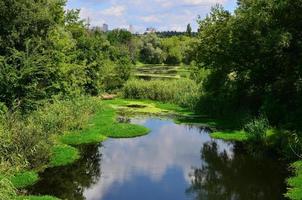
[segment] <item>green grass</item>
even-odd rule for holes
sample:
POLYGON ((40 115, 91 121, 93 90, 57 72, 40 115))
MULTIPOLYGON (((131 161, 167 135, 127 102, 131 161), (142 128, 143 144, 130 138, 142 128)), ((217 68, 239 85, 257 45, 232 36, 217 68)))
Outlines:
POLYGON ((50 196, 18 196, 16 200, 59 200, 58 198, 50 196))
POLYGON ((118 123, 116 120, 117 116, 116 111, 112 108, 108 106, 103 110, 101 111, 96 114, 93 120, 94 128, 89 130, 92 134, 98 133, 112 138, 126 138, 142 136, 148 134, 150 130, 149 129, 139 125, 130 124, 122 123, 118 123))
POLYGON ((213 128, 218 126, 218 124, 217 120, 212 119, 204 116, 196 116, 192 115, 188 117, 180 117, 174 120, 176 124, 199 124, 204 125, 209 127, 213 127, 213 128))
MULTIPOLYGON (((225 131, 219 131, 211 133, 211 137, 217 139, 222 139, 228 141, 247 141, 249 138, 248 133, 242 130, 227 130, 225 131)), ((268 129, 266 132, 266 138, 269 139, 276 135, 277 132, 273 129, 268 129)))
POLYGON ((67 145, 59 144, 61 145, 57 145, 52 148, 52 154, 50 162, 50 167, 54 167, 63 166, 73 163, 75 161, 80 158, 79 152, 78 149, 75 148, 68 145, 67 145))
POLYGON ((60 141, 65 144, 74 145, 93 144, 99 143, 107 139, 105 136, 100 134, 100 133, 92 131, 88 132, 86 132, 82 131, 84 132, 74 133, 67 133, 60 137, 60 141))
POLYGON ((246 132, 242 131, 224 131, 220 132, 217 132, 211 133, 211 137, 217 139, 222 139, 228 141, 244 141, 248 140, 248 137, 246 132))
POLYGON ((14 175, 9 178, 12 183, 13 184, 15 188, 19 189, 26 188, 26 187, 34 185, 38 180, 39 178, 37 173, 32 171, 30 171, 26 172, 18 173, 14 175))
POLYGON ((287 180, 288 186, 290 187, 288 190, 288 191, 285 196, 292 200, 301 200, 302 198, 302 160, 301 160, 292 164, 292 168, 294 169, 295 175, 295 176, 288 179, 287 180))

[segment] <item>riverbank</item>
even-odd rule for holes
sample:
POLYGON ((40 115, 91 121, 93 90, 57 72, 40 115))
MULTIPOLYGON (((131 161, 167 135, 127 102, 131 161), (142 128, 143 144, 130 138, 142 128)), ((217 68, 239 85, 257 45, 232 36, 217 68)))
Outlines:
MULTIPOLYGON (((47 168, 50 168, 69 165, 79 159, 81 154, 77 147, 78 145, 89 144, 95 144, 104 141, 108 138, 127 138, 136 137, 148 134, 150 130, 142 126, 122 122, 129 116, 134 115, 146 115, 162 117, 173 117, 177 123, 194 124, 199 124, 215 130, 210 136, 216 139, 221 139, 231 141, 236 141, 245 142, 249 139, 247 133, 241 130, 216 129, 225 122, 219 120, 209 119, 204 116, 198 116, 186 109, 176 105, 167 103, 162 103, 149 100, 140 100, 118 99, 102 101, 98 99, 96 101, 101 104, 95 107, 97 110, 90 114, 89 119, 82 129, 65 131, 63 134, 55 135, 51 138, 54 142, 51 148, 51 155, 49 163, 42 168, 34 169, 30 171, 18 172, 11 176, 2 177, 2 181, 9 179, 14 187, 20 191, 36 183, 39 179, 38 174, 47 168)), ((294 200, 299 199, 300 191, 301 169, 297 163, 295 167, 297 177, 288 179, 290 189, 287 196, 294 200)), ((18 199, 39 200, 52 200, 57 198, 46 196, 19 196, 18 199)), ((269 130, 266 136, 271 137, 276 133, 272 130, 269 130)))
MULTIPOLYGON (((76 148, 78 145, 89 144, 93 144, 101 142, 109 138, 123 138, 136 137, 148 134, 150 130, 142 126, 118 122, 118 112, 120 113, 135 114, 133 113, 156 115, 187 115, 192 114, 187 110, 175 105, 149 101, 137 101, 131 100, 117 99, 115 100, 102 101, 101 105, 93 106, 96 110, 90 114, 89 119, 83 127, 83 129, 77 130, 65 130, 63 134, 53 135, 51 138, 54 144, 50 147, 51 151, 51 155, 48 164, 40 168, 36 168, 30 171, 11 172, 12 175, 8 175, 2 176, 1 181, 9 180, 17 191, 15 194, 19 193, 18 191, 22 190, 36 183, 39 179, 38 173, 48 168, 63 166, 71 164, 80 158, 80 151, 76 148)), ((18 196, 18 199, 40 200, 56 199, 49 196, 18 196)))

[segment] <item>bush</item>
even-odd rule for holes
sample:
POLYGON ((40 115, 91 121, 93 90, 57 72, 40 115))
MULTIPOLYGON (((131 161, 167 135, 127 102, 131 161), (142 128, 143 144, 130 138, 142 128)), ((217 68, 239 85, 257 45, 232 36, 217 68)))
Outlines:
POLYGON ((188 79, 180 79, 178 80, 153 80, 149 81, 139 80, 131 80, 126 83, 123 89, 123 95, 125 98, 136 99, 146 99, 157 100, 163 102, 167 102, 172 103, 192 109, 194 108, 198 100, 199 94, 199 88, 197 84, 193 81, 188 79))
POLYGON ((258 142, 262 142, 266 140, 267 132, 267 131, 270 127, 269 122, 267 118, 263 116, 258 117, 260 118, 256 118, 247 123, 244 127, 244 129, 248 134, 248 136, 251 141, 258 142))
POLYGON ((85 125, 87 125, 90 117, 93 112, 99 109, 100 104, 94 98, 80 98, 80 99, 60 101, 55 101, 47 104, 36 111, 33 112, 27 116, 23 116, 18 113, 9 113, 2 115, 2 119, 0 122, 0 171, 4 171, 13 168, 17 171, 29 170, 36 168, 40 168, 48 164, 50 156, 51 148, 53 145, 52 136, 62 134, 67 131, 83 129, 85 125))

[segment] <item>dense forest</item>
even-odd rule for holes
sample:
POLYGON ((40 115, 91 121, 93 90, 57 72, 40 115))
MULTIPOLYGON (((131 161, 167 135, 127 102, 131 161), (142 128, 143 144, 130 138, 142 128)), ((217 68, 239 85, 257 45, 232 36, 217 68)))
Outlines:
MULTIPOLYGON (((45 169, 49 164, 54 146, 59 146, 53 138, 64 133, 84 129, 90 118, 103 105, 100 96, 111 94, 130 99, 148 99, 184 107, 197 114, 222 121, 222 128, 227 131, 242 130, 247 134, 247 144, 252 154, 260 150, 262 146, 267 146, 278 154, 281 160, 292 162, 297 176, 289 180, 289 190, 286 196, 292 199, 302 199, 301 171, 302 145, 302 17, 302 2, 298 0, 238 0, 238 5, 233 14, 219 5, 213 7, 211 11, 205 19, 199 18, 198 22, 199 26, 198 33, 193 33, 189 24, 186 32, 179 34, 168 32, 135 35, 123 29, 117 29, 107 32, 103 32, 97 29, 89 28, 86 21, 79 18, 80 10, 65 10, 65 0, 0 0, 0 159, 0 199, 22 199, 22 181, 11 179, 16 174, 26 171, 32 172, 45 169), (172 80, 167 75, 149 81, 137 79, 137 71, 143 71, 150 63, 164 71, 164 67, 181 66, 175 73, 184 72, 181 76, 172 80)), ((34 179, 35 174, 28 176, 34 179)), ((173 73, 176 69, 168 69, 173 73)))

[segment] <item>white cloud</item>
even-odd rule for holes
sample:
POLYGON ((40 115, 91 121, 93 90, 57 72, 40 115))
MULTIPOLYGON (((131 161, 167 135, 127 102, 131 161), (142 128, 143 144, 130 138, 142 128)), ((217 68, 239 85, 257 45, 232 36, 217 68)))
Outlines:
POLYGON ((222 4, 226 2, 226 0, 184 0, 182 1, 186 4, 195 5, 211 5, 219 3, 222 4))
POLYGON ((124 14, 126 10, 126 6, 120 5, 113 5, 113 6, 104 10, 99 11, 101 12, 105 15, 110 16, 114 16, 119 17, 123 15, 124 15, 124 14))
POLYGON ((67 8, 74 8, 77 6, 82 7, 81 17, 87 19, 89 16, 92 26, 100 26, 104 23, 108 23, 111 28, 127 27, 131 24, 136 27, 136 31, 144 32, 145 28, 152 26, 159 30, 185 30, 187 24, 191 22, 193 29, 197 29, 196 19, 199 14, 203 18, 210 10, 211 6, 219 3, 225 6, 236 6, 236 0, 68 0, 70 1, 67 8))
POLYGON ((159 16, 154 15, 150 15, 148 16, 144 16, 140 17, 141 20, 145 22, 159 22, 160 21, 158 17, 159 16))

